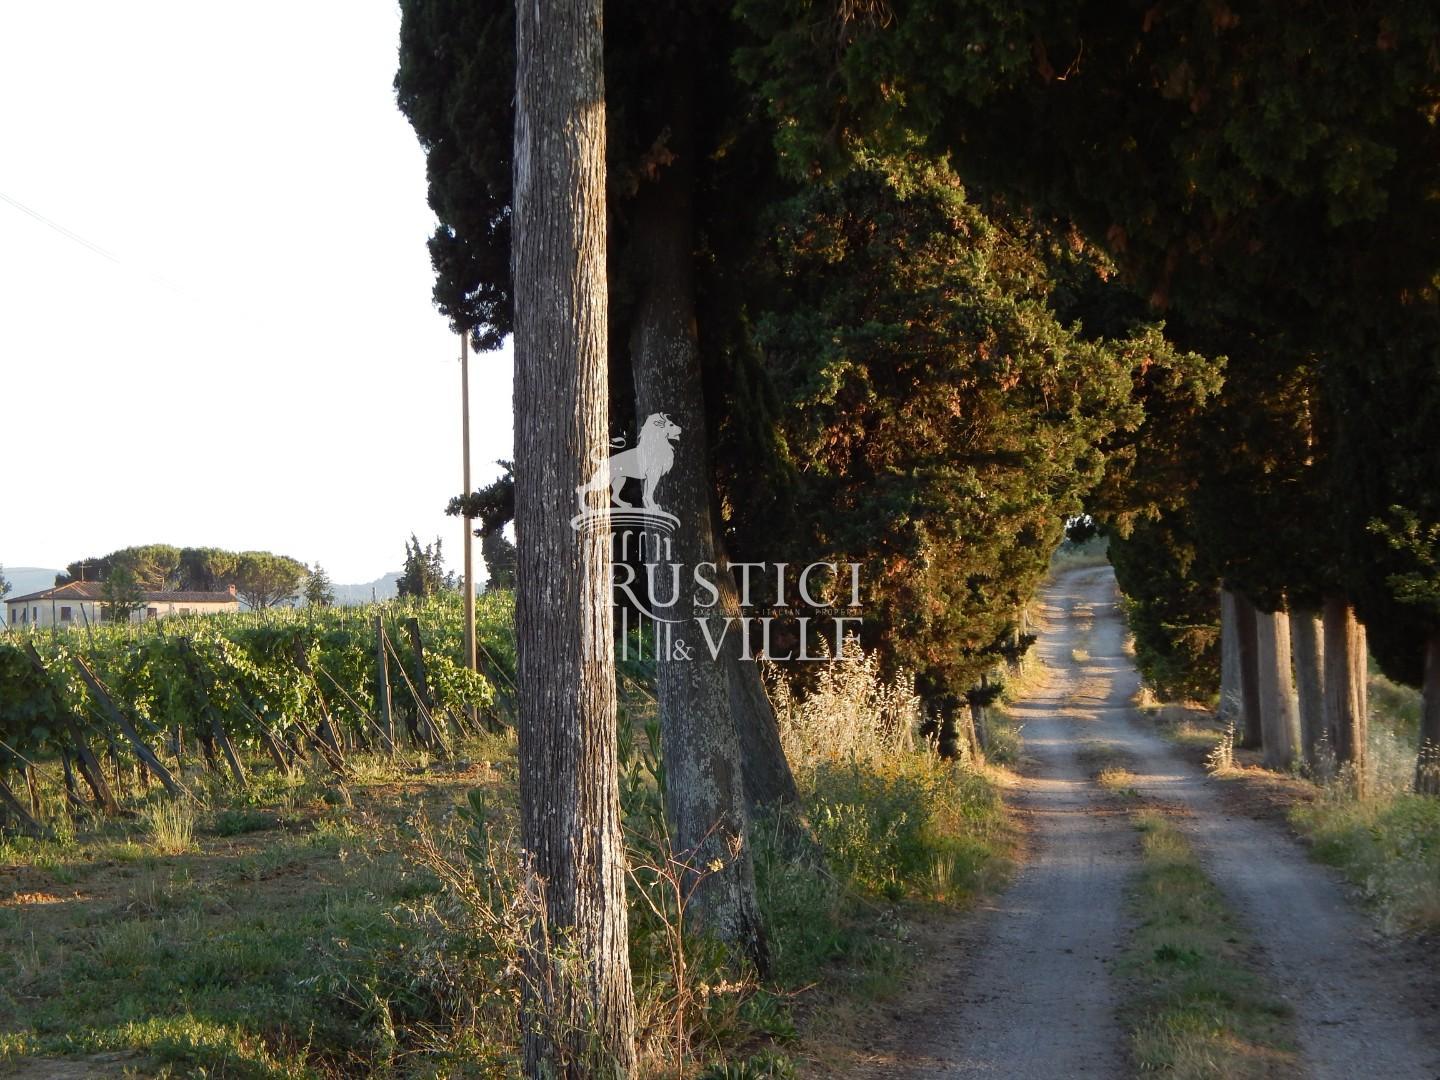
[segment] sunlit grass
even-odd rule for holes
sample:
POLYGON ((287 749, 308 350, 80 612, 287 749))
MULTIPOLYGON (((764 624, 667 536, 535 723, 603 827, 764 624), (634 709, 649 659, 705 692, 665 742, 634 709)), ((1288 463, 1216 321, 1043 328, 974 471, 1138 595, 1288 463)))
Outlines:
POLYGON ((1134 818, 1141 832, 1142 866, 1129 897, 1137 922, 1124 962, 1131 992, 1123 1011, 1131 1031, 1132 1052, 1138 1071, 1163 1073, 1179 1080, 1224 1080, 1295 1075, 1297 1069, 1289 1007, 1271 992, 1247 959, 1245 935, 1214 884, 1207 878, 1185 836, 1161 814, 1143 811, 1134 818))

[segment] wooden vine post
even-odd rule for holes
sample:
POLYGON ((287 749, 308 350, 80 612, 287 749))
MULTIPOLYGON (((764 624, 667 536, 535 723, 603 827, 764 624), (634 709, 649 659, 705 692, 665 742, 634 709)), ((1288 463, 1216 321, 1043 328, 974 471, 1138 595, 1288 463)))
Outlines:
POLYGON ((112 720, 125 736, 141 761, 160 782, 171 797, 179 797, 183 792, 169 771, 143 740, 132 724, 119 708, 107 689, 78 655, 72 655, 71 659, 102 710, 112 720))
POLYGON ((386 741, 389 754, 393 757, 396 747, 396 731, 394 721, 392 695, 390 684, 385 632, 382 615, 376 614, 373 619, 375 635, 376 665, 376 688, 377 714, 382 732, 386 741))
POLYGON ((61 723, 74 746, 77 756, 76 767, 90 789, 96 803, 106 815, 118 813, 118 803, 106 779, 100 762, 88 745, 75 718, 65 706, 49 681, 48 673, 41 658, 31 642, 23 641, 22 646, 32 666, 45 679, 61 723))
POLYGON ((448 748, 435 720, 435 702, 429 688, 422 640, 418 618, 412 616, 406 619, 406 629, 411 642, 414 659, 414 687, 421 707, 422 715, 428 725, 431 736, 442 755, 448 756, 448 748))
POLYGON ((186 638, 179 642, 184 655, 186 667, 194 680, 202 705, 202 710, 208 715, 211 740, 219 746, 237 785, 243 789, 248 786, 248 779, 242 763, 222 723, 218 709, 214 706, 209 693, 213 683, 208 672, 190 640, 186 638))
POLYGON ((334 730, 324 695, 314 674, 304 642, 297 640, 295 646, 295 655, 298 668, 308 678, 314 692, 320 717, 317 729, 315 742, 317 747, 334 772, 343 774, 345 765, 343 754, 334 730))

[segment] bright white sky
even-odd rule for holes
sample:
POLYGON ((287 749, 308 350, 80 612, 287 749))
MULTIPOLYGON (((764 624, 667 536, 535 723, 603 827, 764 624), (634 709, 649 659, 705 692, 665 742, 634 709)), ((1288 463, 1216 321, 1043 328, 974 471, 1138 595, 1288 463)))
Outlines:
MULTIPOLYGON (((324 565, 336 582, 364 582, 400 566, 406 536, 443 537, 449 564, 459 567, 460 524, 442 509, 461 488, 458 341, 430 302, 432 279, 425 242, 435 223, 426 202, 423 155, 392 94, 400 16, 394 0, 260 0, 244 5, 167 1, 0 2, 0 192, 113 256, 100 255, 0 199, 0 447, 0 565, 58 567, 75 559, 146 542, 272 550, 324 565)), ((498 473, 493 460, 512 457, 509 351, 471 359, 472 457, 477 485, 498 473)))

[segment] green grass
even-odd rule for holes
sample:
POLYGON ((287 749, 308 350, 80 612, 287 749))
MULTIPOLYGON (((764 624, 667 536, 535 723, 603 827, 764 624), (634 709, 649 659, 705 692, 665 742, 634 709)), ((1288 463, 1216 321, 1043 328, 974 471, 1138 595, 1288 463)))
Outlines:
MULTIPOLYGON (((852 1004, 894 1000, 911 984, 917 959, 908 941, 913 921, 927 913, 966 904, 1001 887, 1011 870, 1016 833, 993 779, 920 753, 898 756, 880 766, 830 765, 802 775, 802 801, 816 846, 799 857, 781 825, 773 820, 757 834, 756 873, 761 909, 770 933, 774 984, 781 993, 805 992, 807 1007, 799 1033, 805 1045, 815 1049, 852 1035, 852 1004)), ((784 1071, 714 1072, 715 1076, 785 1077, 784 1071)))
POLYGON ((1312 856, 1335 867, 1360 888, 1388 930, 1428 933, 1440 930, 1440 799, 1409 793, 1394 793, 1356 801, 1337 791, 1311 804, 1294 808, 1290 819, 1312 845, 1312 856))
POLYGON ((1373 663, 1369 683, 1369 735, 1366 751, 1367 772, 1366 795, 1358 799, 1347 782, 1325 786, 1316 800, 1290 810, 1290 822, 1310 842, 1312 858, 1335 867, 1359 889, 1387 932, 1427 934, 1440 930, 1440 800, 1412 793, 1421 696, 1415 689, 1391 682, 1375 670, 1373 663))
MULTIPOLYGON (((421 914, 436 885, 401 855, 405 818, 423 797, 440 808, 461 799, 471 780, 455 775, 409 777, 421 794, 332 788, 325 771, 279 780, 252 760, 253 787, 244 793, 192 785, 215 805, 140 799, 133 815, 112 820, 58 818, 53 839, 0 839, 0 862, 17 873, 9 907, 0 907, 0 1063, 26 1056, 133 1052, 143 1075, 279 1078, 444 1074, 449 1049, 431 1046, 430 1035, 443 1021, 436 993, 417 979, 415 958, 430 955, 437 942, 421 914), (395 1033, 409 1024, 415 1036, 403 1045, 395 1033)), ((498 756, 492 740, 477 740, 466 752, 498 756)), ((387 761, 371 770, 376 784, 396 774, 387 761)))
MULTIPOLYGON (((513 741, 493 740, 464 747, 464 758, 485 764, 469 776, 442 769, 423 774, 384 762, 367 763, 339 786, 321 765, 285 779, 252 760, 249 791, 193 784, 207 805, 169 804, 154 791, 133 801, 134 815, 114 820, 57 818, 52 839, 0 839, 0 861, 18 874, 14 906, 0 907, 0 1065, 28 1056, 133 1053, 141 1075, 309 1078, 495 1075, 512 1066, 515 1030, 465 1019, 470 1004, 510 990, 477 982, 473 935, 456 935, 439 882, 410 856, 407 819, 424 797, 437 828, 461 830, 450 813, 479 782, 511 818, 516 797, 513 741), (422 789, 397 794, 396 777, 422 789)), ((733 1076, 786 1076, 794 1040, 811 1036, 796 1000, 866 1000, 902 991, 915 958, 906 943, 908 920, 921 909, 962 904, 1003 881, 1014 838, 996 787, 988 778, 914 752, 871 765, 827 763, 802 775, 803 826, 762 823, 755 841, 758 886, 775 965, 765 984, 729 972, 716 955, 697 945, 696 970, 709 990, 696 1057, 733 1076)), ((663 968, 655 941, 636 938, 637 970, 663 968)), ((640 985, 653 1010, 663 987, 640 985)))
POLYGON ((1135 815, 1142 842, 1142 867, 1129 897, 1137 925, 1123 963, 1132 988, 1123 1013, 1130 1030, 1133 1059, 1140 1072, 1163 1072, 1177 1080, 1223 1080, 1296 1075, 1297 1069, 1289 1009, 1267 989, 1246 956, 1246 938, 1214 884, 1208 879, 1183 835, 1159 813, 1146 812, 1135 815))

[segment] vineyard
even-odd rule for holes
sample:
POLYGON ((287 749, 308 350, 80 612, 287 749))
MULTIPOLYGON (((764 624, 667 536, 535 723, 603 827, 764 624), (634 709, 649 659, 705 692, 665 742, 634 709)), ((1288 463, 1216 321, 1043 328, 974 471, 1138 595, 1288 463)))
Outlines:
POLYGON ((70 808, 89 802, 101 813, 114 814, 131 787, 159 783, 171 797, 186 797, 186 769, 194 767, 244 789, 250 781, 246 761, 266 761, 283 775, 312 758, 342 776, 355 750, 390 754, 407 745, 444 759, 453 739, 508 723, 513 662, 509 594, 491 594, 477 605, 479 672, 463 665, 461 606, 457 595, 352 608, 304 608, 159 620, 137 625, 106 625, 70 632, 11 632, 0 638, 0 804, 25 832, 44 832, 40 774, 58 769, 70 808))

